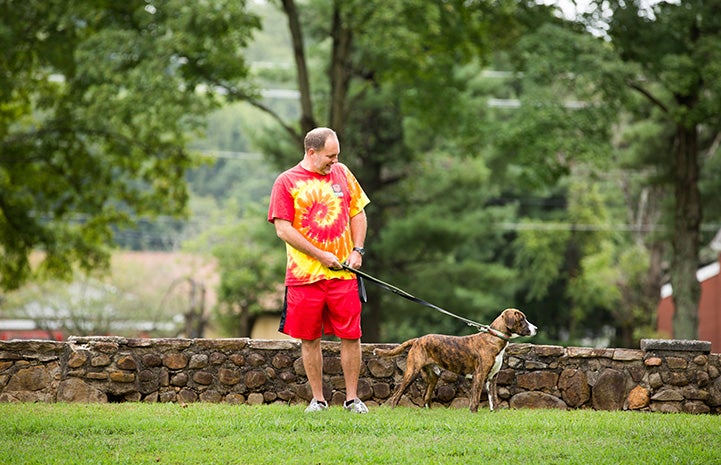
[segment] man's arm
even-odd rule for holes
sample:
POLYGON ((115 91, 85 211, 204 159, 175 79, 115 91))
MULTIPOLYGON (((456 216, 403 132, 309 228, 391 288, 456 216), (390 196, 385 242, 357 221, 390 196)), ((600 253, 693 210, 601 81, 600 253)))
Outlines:
MULTIPOLYGON (((361 212, 350 218, 350 223, 351 235, 354 247, 358 247, 363 248, 367 230, 367 219, 364 209, 361 212)), ((362 264, 362 257, 360 253, 354 252, 348 257, 348 265, 353 268, 358 269, 362 264)))
POLYGON ((277 218, 275 218, 273 222, 275 226, 277 236, 282 240, 294 248, 316 259, 324 266, 331 269, 341 269, 341 264, 338 258, 332 253, 318 248, 309 241, 297 230, 293 227, 291 222, 277 218))

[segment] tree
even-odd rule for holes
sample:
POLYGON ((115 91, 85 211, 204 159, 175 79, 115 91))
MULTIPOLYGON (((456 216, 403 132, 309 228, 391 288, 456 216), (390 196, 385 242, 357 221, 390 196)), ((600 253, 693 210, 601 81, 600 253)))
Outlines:
POLYGON ((220 84, 225 88, 245 88, 242 80, 249 72, 240 52, 259 24, 257 18, 246 11, 246 1, 217 0, 190 3, 174 0, 148 2, 140 0, 121 2, 98 0, 84 2, 3 0, 0 4, 3 19, 0 34, 0 289, 14 289, 34 274, 71 278, 74 264, 86 270, 108 265, 108 247, 113 241, 113 227, 130 227, 140 218, 162 214, 183 215, 188 193, 182 176, 193 160, 186 146, 188 132, 200 129, 204 116, 221 101, 214 91, 220 84), (45 254, 40 266, 34 269, 27 257, 36 248, 45 254))
POLYGON ((670 272, 675 309, 674 322, 674 336, 678 338, 697 338, 700 286, 695 276, 698 267, 703 208, 700 186, 702 178, 703 154, 713 146, 721 125, 721 81, 719 64, 721 59, 721 17, 718 3, 696 0, 673 3, 660 2, 652 5, 637 1, 592 2, 595 8, 585 16, 588 25, 607 25, 607 36, 614 51, 622 61, 641 72, 625 77, 625 88, 641 95, 649 105, 646 115, 663 124, 657 136, 666 143, 650 162, 664 173, 665 182, 671 187, 674 195, 671 243, 671 263, 670 272))
MULTIPOLYGON (((407 167, 417 162, 439 139, 447 139, 456 129, 455 118, 459 116, 465 82, 455 71, 461 65, 476 61, 488 53, 496 37, 505 38, 515 34, 514 2, 495 3, 454 1, 444 2, 411 1, 405 2, 318 0, 299 4, 292 0, 275 2, 287 17, 294 57, 296 86, 300 93, 300 115, 295 123, 287 121, 270 109, 265 103, 242 94, 232 94, 233 98, 242 99, 274 117, 277 125, 262 149, 280 169, 296 162, 302 150, 301 139, 306 130, 318 125, 330 125, 339 133, 344 153, 353 154, 346 160, 373 197, 370 212, 368 271, 392 269, 400 251, 388 249, 379 238, 387 223, 396 219, 403 204, 398 202, 403 180, 414 173, 407 167), (280 137, 277 127, 281 128, 287 137, 280 137), (421 129, 434 125, 434 132, 421 129), (415 128, 408 133, 408 123, 415 128)), ((364 320, 364 340, 379 340, 383 309, 380 297, 370 296, 364 320)))

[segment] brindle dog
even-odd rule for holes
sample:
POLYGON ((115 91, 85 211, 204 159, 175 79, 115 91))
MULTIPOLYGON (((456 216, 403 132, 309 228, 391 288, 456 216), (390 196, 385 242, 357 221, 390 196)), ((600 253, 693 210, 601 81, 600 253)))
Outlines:
POLYGON ((490 328, 503 334, 494 335, 489 331, 463 337, 431 334, 409 340, 392 349, 377 349, 373 352, 379 356, 386 357, 398 355, 410 347, 407 357, 406 368, 401 384, 388 402, 392 407, 396 406, 405 390, 420 372, 427 386, 424 398, 425 405, 429 408, 432 395, 440 374, 438 366, 461 375, 472 375, 470 411, 477 412, 484 382, 487 390, 490 410, 494 410, 497 398, 495 376, 500 369, 508 339, 521 336, 534 336, 538 328, 529 322, 521 311, 511 308, 505 310, 491 323, 490 328))

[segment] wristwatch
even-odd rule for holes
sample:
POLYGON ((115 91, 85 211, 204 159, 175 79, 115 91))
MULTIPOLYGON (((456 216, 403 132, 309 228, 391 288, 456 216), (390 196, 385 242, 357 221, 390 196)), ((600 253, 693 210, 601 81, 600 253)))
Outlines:
POLYGON ((362 247, 354 247, 353 250, 354 251, 358 252, 361 256, 364 256, 365 252, 365 249, 362 247))

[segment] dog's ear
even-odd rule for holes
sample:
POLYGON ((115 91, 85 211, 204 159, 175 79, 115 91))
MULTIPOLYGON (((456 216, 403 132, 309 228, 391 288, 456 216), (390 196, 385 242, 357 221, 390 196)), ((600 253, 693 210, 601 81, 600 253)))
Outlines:
POLYGON ((523 317, 520 311, 516 309, 507 309, 509 310, 504 312, 504 323, 508 329, 514 328, 522 322, 523 317))

